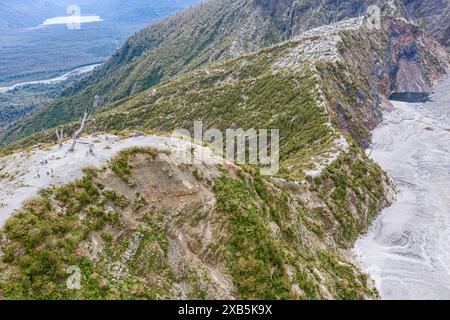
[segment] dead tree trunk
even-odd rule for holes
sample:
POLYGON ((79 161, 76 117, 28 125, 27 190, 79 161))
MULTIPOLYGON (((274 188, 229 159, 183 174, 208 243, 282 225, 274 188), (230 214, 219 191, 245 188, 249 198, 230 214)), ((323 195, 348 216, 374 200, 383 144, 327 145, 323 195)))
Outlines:
POLYGON ((79 129, 73 134, 72 139, 72 145, 70 149, 69 148, 69 152, 74 152, 78 137, 80 136, 83 131, 84 131, 86 122, 90 115, 86 112, 85 111, 83 118, 79 120, 81 120, 81 124, 79 129))
POLYGON ((59 148, 62 148, 63 142, 65 137, 64 134, 64 128, 61 128, 61 130, 56 129, 56 134, 59 146, 59 148))

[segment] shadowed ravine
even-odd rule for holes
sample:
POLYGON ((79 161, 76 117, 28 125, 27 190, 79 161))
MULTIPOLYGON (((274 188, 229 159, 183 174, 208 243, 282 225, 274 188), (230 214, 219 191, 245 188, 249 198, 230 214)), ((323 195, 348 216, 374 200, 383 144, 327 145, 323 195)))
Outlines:
POLYGON ((398 191, 398 200, 379 217, 367 235, 358 240, 355 251, 365 270, 374 279, 383 299, 450 299, 450 77, 429 97, 432 101, 424 103, 415 103, 393 102, 395 109, 384 114, 384 122, 374 131, 374 147, 372 156, 393 179, 398 191))

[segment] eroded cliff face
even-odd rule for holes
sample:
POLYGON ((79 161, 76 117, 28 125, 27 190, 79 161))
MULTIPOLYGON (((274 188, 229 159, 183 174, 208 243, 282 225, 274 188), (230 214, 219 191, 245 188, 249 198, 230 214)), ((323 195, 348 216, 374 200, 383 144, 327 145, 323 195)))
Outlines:
POLYGON ((387 30, 389 37, 388 64, 391 68, 390 77, 390 93, 397 92, 418 92, 431 93, 433 88, 445 74, 449 68, 449 54, 447 50, 438 43, 416 27, 409 25, 403 21, 394 21, 389 24, 387 30))
POLYGON ((32 199, 7 222, 0 243, 0 297, 11 299, 170 299, 188 298, 195 299, 363 299, 377 296, 369 280, 346 257, 344 249, 351 247, 357 236, 368 227, 380 208, 392 201, 388 178, 357 148, 351 148, 317 177, 303 182, 290 182, 281 178, 263 179, 254 168, 242 169, 230 164, 209 164, 187 165, 174 162, 169 151, 159 153, 152 149, 133 149, 123 151, 102 170, 87 169, 83 178, 72 183, 43 190, 37 198, 32 199), (79 269, 81 282, 79 290, 71 290, 66 286, 71 266, 79 269))
POLYGON ((443 45, 447 47, 450 46, 450 1, 446 0, 403 0, 403 4, 411 17, 417 21, 419 25, 425 29, 429 35, 433 36, 436 39, 443 45))
POLYGON ((435 85, 447 74, 450 64, 450 55, 446 49, 415 26, 402 20, 386 18, 382 20, 382 28, 378 30, 366 28, 364 20, 351 20, 356 27, 346 26, 343 22, 327 27, 323 27, 307 32, 319 36, 319 44, 312 50, 316 53, 322 50, 333 52, 332 48, 336 48, 333 54, 335 58, 319 61, 316 67, 322 81, 322 91, 339 128, 353 137, 361 147, 366 148, 370 145, 371 137, 371 131, 380 123, 382 116, 382 107, 389 104, 387 100, 394 92, 417 92, 430 93, 435 85), (327 48, 327 43, 332 45, 327 48))
POLYGON ((289 39, 305 31, 322 25, 334 23, 342 20, 365 15, 369 6, 376 5, 380 8, 383 15, 394 19, 403 18, 410 21, 414 21, 431 36, 445 46, 449 45, 450 20, 449 20, 450 4, 448 0, 392 0, 388 1, 372 0, 362 0, 358 1, 344 0, 303 0, 299 1, 293 0, 252 0, 255 6, 261 8, 266 15, 272 19, 275 26, 280 30, 284 40, 289 39))

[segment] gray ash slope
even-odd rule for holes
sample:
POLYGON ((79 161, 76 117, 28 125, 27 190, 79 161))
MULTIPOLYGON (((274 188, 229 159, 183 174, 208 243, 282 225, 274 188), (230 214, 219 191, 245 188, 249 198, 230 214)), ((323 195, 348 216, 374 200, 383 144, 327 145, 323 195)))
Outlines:
POLYGON ((375 280, 382 298, 389 299, 450 299, 450 259, 449 255, 450 225, 450 167, 449 163, 450 149, 450 77, 430 96, 431 101, 423 103, 394 102, 395 109, 385 112, 383 124, 375 130, 374 139, 373 159, 392 176, 398 190, 398 200, 377 219, 369 233, 357 242, 356 251, 365 269, 375 280))

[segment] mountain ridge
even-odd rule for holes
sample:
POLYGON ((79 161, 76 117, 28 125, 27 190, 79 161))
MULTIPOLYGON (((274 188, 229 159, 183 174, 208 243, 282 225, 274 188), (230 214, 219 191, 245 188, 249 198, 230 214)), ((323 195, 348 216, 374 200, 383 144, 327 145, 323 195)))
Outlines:
MULTIPOLYGON (((317 47, 312 46, 313 50, 327 50, 336 51, 348 63, 343 67, 339 61, 330 60, 344 72, 350 72, 355 75, 364 69, 364 76, 356 76, 367 90, 362 96, 366 101, 361 101, 360 97, 354 100, 346 98, 343 94, 350 96, 354 94, 343 86, 348 81, 327 66, 318 72, 325 78, 338 79, 343 83, 334 82, 335 91, 328 96, 330 101, 335 100, 334 96, 339 96, 339 102, 333 108, 337 110, 342 109, 342 100, 354 105, 348 111, 358 119, 356 123, 346 120, 341 120, 341 127, 349 133, 363 146, 368 146, 370 141, 370 132, 381 119, 380 107, 391 93, 399 88, 408 91, 419 90, 425 92, 431 91, 433 87, 448 70, 449 63, 448 52, 415 26, 400 20, 384 19, 383 28, 366 39, 364 38, 370 30, 362 31, 356 39, 350 34, 341 33, 343 37, 354 45, 345 45, 340 38, 328 47, 328 35, 332 36, 337 31, 333 30, 338 24, 318 28, 319 32, 316 36, 313 30, 304 34, 311 39, 312 44, 317 43, 317 47), (373 48, 373 52, 368 52, 364 46, 369 46, 373 48), (369 100, 374 102, 369 106, 362 108, 369 100), (364 114, 357 110, 367 110, 364 114), (407 76, 412 72, 414 76, 407 76)), ((43 111, 36 115, 41 117, 40 121, 44 127, 53 123, 60 118, 78 111, 73 106, 62 109, 56 106, 52 112, 43 111)), ((113 109, 129 100, 135 99, 136 94, 110 106, 106 105, 102 106, 102 110, 113 109)), ((24 135, 30 134, 29 125, 25 122, 18 133, 24 135)), ((3 141, 14 138, 15 131, 6 132, 3 137, 3 141)), ((274 47, 287 46, 291 43, 296 42, 295 38, 274 47)), ((302 60, 312 59, 314 55, 308 55, 302 60)), ((363 18, 357 18, 358 24, 363 24, 363 18)), ((292 55, 290 59, 295 62, 297 57, 292 55)), ((38 120, 36 116, 30 120, 38 120)), ((341 25, 345 26, 345 20, 341 25)), ((324 53, 329 56, 329 52, 324 53)))
MULTIPOLYGON (((58 108, 63 116, 51 121, 40 129, 50 126, 54 126, 77 118, 87 106, 91 105, 95 95, 102 95, 102 104, 107 105, 153 86, 181 72, 192 70, 202 65, 231 56, 235 56, 275 44, 293 37, 298 34, 317 25, 363 14, 369 5, 378 1, 364 1, 353 7, 348 0, 337 5, 334 1, 305 1, 300 5, 294 1, 267 1, 245 0, 239 1, 221 0, 211 0, 196 6, 143 30, 130 38, 120 50, 102 67, 85 80, 65 92, 66 97, 51 104, 47 111, 58 108), (291 23, 300 20, 301 24, 291 23), (316 11, 319 6, 322 11, 316 11)), ((409 18, 414 13, 420 11, 414 5, 414 1, 408 1, 411 13, 407 12, 402 2, 396 1, 398 11, 389 14, 409 18)), ((445 11, 447 7, 445 2, 439 3, 437 7, 445 11)), ((390 8, 386 3, 380 7, 386 11, 390 8)), ((415 13, 419 17, 425 14, 415 13)))

